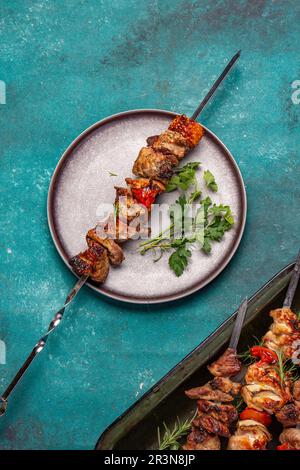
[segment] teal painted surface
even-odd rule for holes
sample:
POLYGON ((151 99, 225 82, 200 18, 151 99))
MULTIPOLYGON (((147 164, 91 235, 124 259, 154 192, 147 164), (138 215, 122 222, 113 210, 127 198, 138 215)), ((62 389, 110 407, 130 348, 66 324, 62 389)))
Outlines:
POLYGON ((1 2, 0 33, 0 77, 7 85, 7 105, 0 105, 0 208, 1 254, 0 285, 0 337, 7 345, 7 364, 0 366, 0 387, 4 388, 50 320, 52 314, 61 304, 74 279, 58 257, 48 231, 46 213, 46 199, 50 177, 61 154, 69 143, 86 127, 105 116, 128 109, 154 107, 190 113, 230 57, 241 47, 243 54, 237 67, 203 115, 203 122, 228 145, 240 166, 247 187, 249 210, 246 231, 237 255, 219 278, 201 292, 174 305, 147 308, 111 303, 85 289, 78 300, 10 400, 7 415, 0 420, 0 449, 91 449, 100 433, 122 412, 233 312, 243 296, 250 295, 282 267, 294 258, 299 246, 299 171, 300 139, 299 126, 300 106, 293 105, 291 83, 300 77, 299 52, 300 6, 298 1, 192 1, 177 0, 153 1, 119 0, 55 2, 55 0, 1 2))

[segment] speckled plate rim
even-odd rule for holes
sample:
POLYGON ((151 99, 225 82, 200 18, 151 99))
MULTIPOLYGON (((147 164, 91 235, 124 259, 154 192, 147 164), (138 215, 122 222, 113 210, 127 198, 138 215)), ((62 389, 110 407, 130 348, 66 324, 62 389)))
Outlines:
MULTIPOLYGON (((104 295, 112 299, 128 303, 139 304, 157 304, 164 303, 180 299, 192 294, 201 289, 214 280, 226 267, 234 255, 239 245, 244 232, 247 213, 247 200, 245 187, 240 170, 234 158, 229 150, 223 143, 214 133, 201 123, 206 132, 214 142, 222 148, 230 162, 236 177, 241 197, 241 217, 238 224, 236 236, 232 245, 223 259, 215 270, 203 280, 196 282, 188 288, 177 294, 153 297, 150 299, 142 299, 125 293, 121 295, 113 292, 105 288, 105 285, 98 287, 89 282, 85 284, 99 294, 104 295)), ((169 117, 170 120, 179 114, 168 110, 151 109, 136 109, 114 114, 98 121, 79 134, 67 148, 62 155, 55 169, 50 182, 47 201, 47 213, 49 230, 56 248, 61 258, 72 273, 77 277, 69 264, 67 255, 60 240, 58 232, 55 225, 54 208, 54 200, 56 185, 60 174, 67 160, 75 148, 82 143, 83 140, 95 130, 104 125, 121 118, 138 114, 158 114, 169 117)))

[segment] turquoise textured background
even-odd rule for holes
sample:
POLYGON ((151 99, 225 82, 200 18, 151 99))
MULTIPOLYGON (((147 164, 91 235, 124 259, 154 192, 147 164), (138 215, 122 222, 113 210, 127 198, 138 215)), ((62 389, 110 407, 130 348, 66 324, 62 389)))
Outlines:
POLYGON ((190 113, 232 55, 241 47, 242 56, 235 70, 203 114, 202 121, 218 135, 231 150, 241 169, 247 189, 249 208, 246 231, 240 247, 233 261, 211 285, 200 292, 175 304, 148 308, 112 303, 86 289, 64 319, 64 323, 51 339, 11 398, 6 416, 0 420, 0 449, 92 449, 101 431, 232 313, 244 296, 252 294, 277 271, 295 258, 299 245, 299 169, 300 139, 299 126, 300 106, 293 105, 291 83, 300 77, 300 5, 297 0, 273 1, 110 0, 26 1, 0 1, 0 77, 7 85, 7 105, 0 105, 0 254, 0 337, 7 345, 7 363, 0 366, 0 388, 4 388, 50 320, 53 312, 60 306, 74 279, 57 255, 47 228, 46 201, 50 177, 63 151, 80 132, 96 121, 111 114, 128 109, 154 107, 190 113))

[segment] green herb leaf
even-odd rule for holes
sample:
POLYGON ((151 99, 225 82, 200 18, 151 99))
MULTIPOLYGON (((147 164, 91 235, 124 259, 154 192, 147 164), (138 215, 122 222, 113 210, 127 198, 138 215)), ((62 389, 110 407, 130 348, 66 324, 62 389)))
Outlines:
POLYGON ((169 265, 170 267, 174 272, 177 277, 181 276, 185 268, 187 267, 189 259, 191 256, 191 252, 190 250, 186 248, 185 243, 183 243, 175 250, 169 258, 169 265))
POLYGON ((119 176, 117 174, 109 170, 108 171, 109 176, 114 177, 119 176))
POLYGON ((197 414, 197 409, 195 413, 191 419, 181 422, 177 416, 177 421, 176 421, 172 430, 164 423, 163 424, 165 432, 161 439, 160 427, 157 428, 158 446, 158 450, 164 450, 168 449, 173 450, 178 450, 181 446, 179 441, 189 433, 191 429, 192 423, 195 418, 197 414))
POLYGON ((168 182, 166 187, 166 191, 169 192, 173 191, 178 188, 184 191, 186 191, 192 184, 196 184, 196 179, 195 174, 198 167, 200 166, 200 162, 191 162, 176 170, 172 177, 168 182))
POLYGON ((209 188, 213 191, 216 192, 218 191, 218 186, 215 180, 215 179, 214 175, 208 170, 205 170, 203 176, 206 184, 208 188, 209 188))

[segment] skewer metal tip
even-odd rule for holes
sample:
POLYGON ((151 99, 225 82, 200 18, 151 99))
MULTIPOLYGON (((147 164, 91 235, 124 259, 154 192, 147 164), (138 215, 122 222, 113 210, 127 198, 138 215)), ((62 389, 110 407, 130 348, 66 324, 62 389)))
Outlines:
POLYGON ((244 322, 248 304, 248 298, 246 297, 242 302, 239 307, 234 326, 229 345, 229 348, 236 350, 237 348, 241 333, 244 322))
POLYGON ((239 50, 232 58, 228 63, 227 65, 221 74, 218 78, 214 83, 211 88, 207 94, 198 106, 191 117, 191 119, 196 120, 199 115, 202 111, 219 86, 225 78, 233 66, 240 56, 241 52, 241 50, 239 50))
POLYGON ((287 307, 291 308, 294 296, 298 285, 300 274, 300 251, 299 249, 298 255, 296 259, 295 265, 292 272, 291 277, 287 291, 285 299, 283 303, 283 307, 287 307))

